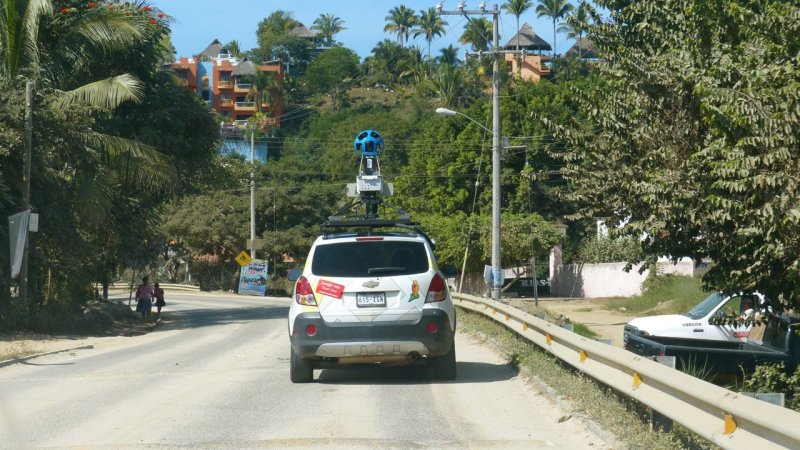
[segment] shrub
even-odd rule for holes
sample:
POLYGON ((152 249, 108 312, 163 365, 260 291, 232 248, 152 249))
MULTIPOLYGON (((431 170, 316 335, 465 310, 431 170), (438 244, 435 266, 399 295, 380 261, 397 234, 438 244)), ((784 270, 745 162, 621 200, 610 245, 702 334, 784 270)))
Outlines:
POLYGON ((643 254, 641 246, 639 241, 631 237, 626 237, 613 239, 605 237, 587 239, 579 249, 575 258, 577 263, 597 263, 620 262, 631 262, 641 260, 643 254))
POLYGON ((757 366, 753 374, 744 380, 744 390, 752 392, 758 392, 762 393, 769 392, 784 393, 785 397, 785 406, 796 411, 800 411, 800 366, 796 367, 793 373, 789 373, 782 362, 778 364, 766 364, 757 366))

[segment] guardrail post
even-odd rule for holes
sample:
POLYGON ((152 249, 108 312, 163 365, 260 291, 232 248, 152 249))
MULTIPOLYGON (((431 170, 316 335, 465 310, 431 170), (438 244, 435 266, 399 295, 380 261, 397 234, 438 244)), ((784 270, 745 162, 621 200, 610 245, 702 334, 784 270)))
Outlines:
MULTIPOLYGON (((650 410, 650 427, 651 431, 656 431, 671 432, 673 427, 673 421, 652 408, 650 410)), ((655 356, 653 359, 661 364, 669 367, 675 370, 676 364, 676 358, 673 356, 655 356)))

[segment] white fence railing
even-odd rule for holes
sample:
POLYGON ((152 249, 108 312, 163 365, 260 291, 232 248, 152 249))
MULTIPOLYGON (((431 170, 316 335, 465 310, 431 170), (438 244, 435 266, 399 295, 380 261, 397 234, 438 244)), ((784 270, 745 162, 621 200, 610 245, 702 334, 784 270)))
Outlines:
POLYGON ((461 294, 453 294, 455 305, 488 316, 536 344, 578 370, 647 406, 723 448, 730 449, 758 449, 781 448, 800 449, 800 413, 739 394, 696 378, 620 348, 607 345, 579 335, 507 305, 488 299, 461 294))

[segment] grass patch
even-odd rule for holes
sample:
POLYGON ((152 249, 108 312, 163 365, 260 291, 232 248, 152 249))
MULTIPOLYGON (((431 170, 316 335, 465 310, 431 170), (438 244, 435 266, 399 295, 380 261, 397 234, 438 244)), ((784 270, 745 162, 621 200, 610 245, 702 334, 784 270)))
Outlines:
POLYGON ((635 297, 615 299, 606 303, 606 308, 615 311, 625 307, 627 313, 636 314, 652 311, 662 314, 671 314, 684 313, 708 296, 709 292, 703 290, 701 281, 695 278, 682 276, 666 275, 649 279, 646 283, 644 292, 640 295, 635 297))
POLYGON ((573 332, 579 335, 589 338, 594 339, 599 335, 585 325, 581 323, 573 322, 573 332))
POLYGON ((0 352, 0 361, 3 361, 20 358, 34 354, 40 352, 36 349, 31 347, 26 343, 18 343, 20 344, 15 344, 10 347, 0 352))
POLYGON ((578 308, 574 310, 577 312, 590 312, 594 310, 593 308, 587 307, 582 307, 584 308, 578 308))
MULTIPOLYGON (((479 314, 459 308, 459 325, 462 330, 482 337, 506 354, 510 364, 546 385, 559 397, 568 401, 574 410, 564 412, 585 417, 595 422, 619 441, 615 447, 620 448, 645 449, 710 449, 716 446, 677 424, 673 428, 673 433, 650 432, 649 425, 642 420, 647 416, 646 407, 576 371, 550 354, 541 350, 534 344, 494 321, 479 314)), ((548 388, 540 387, 540 391, 547 395, 548 388)), ((534 382, 534 388, 540 385, 534 382)))

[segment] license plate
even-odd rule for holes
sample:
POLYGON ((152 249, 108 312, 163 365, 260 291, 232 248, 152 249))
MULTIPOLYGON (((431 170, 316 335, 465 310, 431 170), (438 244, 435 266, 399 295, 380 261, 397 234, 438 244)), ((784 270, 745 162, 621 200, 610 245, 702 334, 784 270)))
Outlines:
POLYGON ((385 307, 386 303, 385 292, 371 292, 369 293, 357 293, 356 303, 358 307, 385 307))

